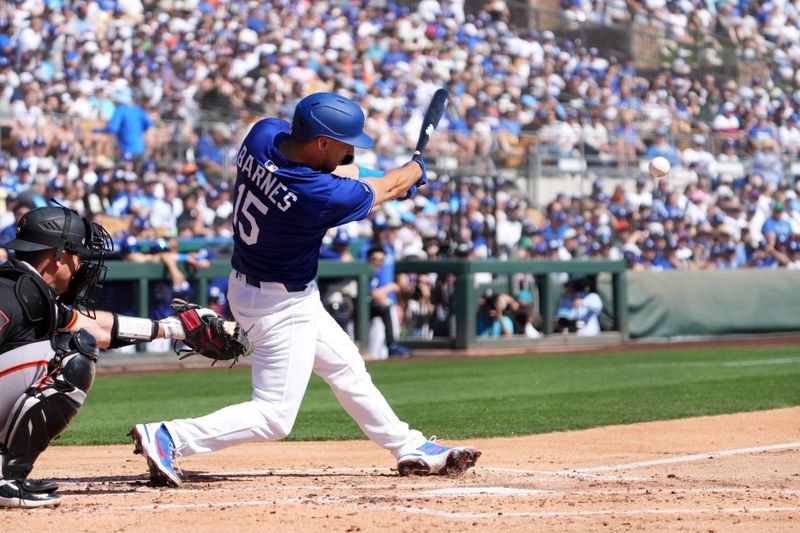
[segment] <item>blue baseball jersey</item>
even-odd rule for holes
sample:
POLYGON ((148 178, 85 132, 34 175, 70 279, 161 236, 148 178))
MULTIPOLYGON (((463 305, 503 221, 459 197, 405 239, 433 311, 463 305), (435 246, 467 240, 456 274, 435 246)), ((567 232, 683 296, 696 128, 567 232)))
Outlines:
POLYGON ((303 285, 315 279, 322 240, 328 229, 366 217, 372 208, 375 197, 374 189, 365 182, 336 176, 287 159, 277 148, 289 139, 290 123, 279 119, 263 119, 254 125, 242 143, 236 157, 237 177, 234 189, 234 251, 231 264, 235 270, 253 276, 262 281, 278 282, 291 285, 303 285))

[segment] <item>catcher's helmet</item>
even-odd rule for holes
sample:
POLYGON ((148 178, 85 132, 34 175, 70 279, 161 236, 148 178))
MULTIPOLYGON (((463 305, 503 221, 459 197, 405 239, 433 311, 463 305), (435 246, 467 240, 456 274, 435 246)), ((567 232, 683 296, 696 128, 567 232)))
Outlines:
POLYGON ((296 106, 292 123, 291 136, 300 141, 307 141, 320 136, 332 138, 359 148, 372 148, 375 144, 373 139, 363 131, 365 120, 364 113, 356 103, 349 99, 334 93, 326 92, 320 92, 305 97, 296 106))
POLYGON ((63 206, 47 206, 30 210, 20 218, 17 227, 16 238, 3 245, 6 248, 20 252, 35 252, 50 249, 56 249, 55 259, 60 260, 64 251, 80 256, 81 266, 72 278, 69 289, 59 297, 65 304, 74 304, 82 313, 94 318, 93 309, 100 295, 107 269, 104 265, 105 254, 113 251, 113 246, 110 236, 102 226, 91 222, 76 212, 63 206))
POLYGON ((20 218, 17 227, 16 238, 3 245, 5 248, 25 252, 34 252, 53 248, 57 250, 57 258, 59 258, 63 250, 83 256, 91 256, 91 247, 87 240, 88 221, 75 212, 61 207, 51 206, 46 206, 29 211, 20 218))

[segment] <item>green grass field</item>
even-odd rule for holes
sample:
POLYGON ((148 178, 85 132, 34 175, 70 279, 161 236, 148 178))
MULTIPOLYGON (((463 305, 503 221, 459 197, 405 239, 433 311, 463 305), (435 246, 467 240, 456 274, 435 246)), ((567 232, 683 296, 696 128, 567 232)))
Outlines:
MULTIPOLYGON (((767 346, 754 348, 720 348, 611 353, 574 356, 501 357, 448 360, 413 360, 368 365, 373 379, 401 418, 426 434, 445 439, 521 435, 608 425, 767 409, 800 405, 800 346, 767 346)), ((249 366, 239 368, 98 377, 82 410, 58 443, 63 444, 104 444, 129 442, 125 435, 134 423, 203 415, 222 407, 250 399, 249 366)), ((348 417, 325 384, 313 376, 290 440, 315 440, 364 438, 356 424, 348 417)))

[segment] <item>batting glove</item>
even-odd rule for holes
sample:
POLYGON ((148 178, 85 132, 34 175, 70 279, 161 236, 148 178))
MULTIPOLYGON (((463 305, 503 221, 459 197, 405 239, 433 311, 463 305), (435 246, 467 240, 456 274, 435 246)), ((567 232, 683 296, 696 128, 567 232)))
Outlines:
POLYGON ((417 184, 413 184, 404 195, 398 198, 398 200, 406 200, 410 199, 414 197, 417 190, 417 184))
POLYGON ((420 179, 416 182, 415 186, 417 187, 422 186, 427 184, 427 179, 426 170, 424 162, 422 155, 419 151, 415 151, 412 157, 412 161, 418 163, 422 171, 422 175, 420 179))

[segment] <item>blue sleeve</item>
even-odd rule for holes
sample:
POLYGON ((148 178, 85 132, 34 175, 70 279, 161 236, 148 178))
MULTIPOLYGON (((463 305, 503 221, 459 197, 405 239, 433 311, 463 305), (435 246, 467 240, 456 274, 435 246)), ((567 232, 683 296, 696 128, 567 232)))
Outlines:
POLYGON ((376 273, 376 277, 379 281, 379 286, 382 287, 394 282, 395 275, 394 274, 394 269, 393 265, 384 264, 376 273))
POLYGON ((366 167, 358 166, 360 179, 371 177, 382 177, 385 173, 381 171, 372 169, 366 167))
POLYGON ((120 131, 122 120, 122 112, 118 106, 114 111, 113 115, 109 121, 106 129, 110 132, 116 134, 120 131))
POLYGON ((375 198, 374 190, 367 182, 345 178, 334 178, 339 180, 332 195, 320 214, 320 221, 327 227, 334 227, 365 218, 371 211, 375 198))

